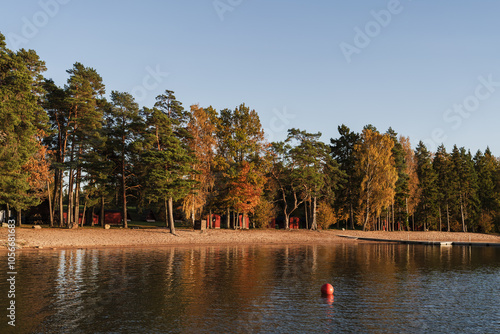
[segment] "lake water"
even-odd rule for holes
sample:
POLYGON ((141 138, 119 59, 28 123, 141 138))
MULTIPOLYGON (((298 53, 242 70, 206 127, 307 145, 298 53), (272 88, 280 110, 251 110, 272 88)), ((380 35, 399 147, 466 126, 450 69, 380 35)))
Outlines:
MULTIPOLYGON (((500 333, 500 248, 430 246, 387 244, 336 244, 300 246, 222 246, 131 249, 32 251, 17 253, 16 333, 336 333, 340 332, 353 333, 500 333), (321 297, 320 286, 329 281, 335 288, 334 298, 321 297)), ((3 311, 7 306, 6 269, 0 274, 3 311)), ((11 333, 4 312, 0 333, 11 333)))

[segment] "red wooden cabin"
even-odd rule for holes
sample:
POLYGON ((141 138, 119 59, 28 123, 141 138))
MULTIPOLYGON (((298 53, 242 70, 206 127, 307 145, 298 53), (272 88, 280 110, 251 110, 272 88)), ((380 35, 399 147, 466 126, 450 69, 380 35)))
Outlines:
POLYGON ((290 217, 289 220, 289 228, 292 229, 299 229, 300 218, 298 217, 290 217))

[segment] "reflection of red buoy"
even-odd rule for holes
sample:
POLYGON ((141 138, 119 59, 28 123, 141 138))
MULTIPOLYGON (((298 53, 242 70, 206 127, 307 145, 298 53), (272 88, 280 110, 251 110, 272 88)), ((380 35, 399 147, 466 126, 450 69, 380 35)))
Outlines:
POLYGON ((322 285, 321 289, 321 293, 325 295, 333 295, 334 291, 334 289, 332 285, 328 283, 322 285))
POLYGON ((333 305, 334 301, 334 297, 333 293, 332 295, 327 295, 323 294, 322 296, 325 303, 329 305, 333 305))

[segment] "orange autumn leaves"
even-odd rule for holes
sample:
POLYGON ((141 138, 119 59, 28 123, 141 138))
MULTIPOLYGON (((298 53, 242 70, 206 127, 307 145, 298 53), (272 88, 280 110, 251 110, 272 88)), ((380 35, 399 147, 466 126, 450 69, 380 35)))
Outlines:
POLYGON ((259 202, 263 192, 266 180, 261 173, 257 170, 253 164, 245 161, 243 161, 239 169, 239 173, 237 175, 230 183, 230 189, 228 195, 229 203, 239 212, 252 213, 259 202))

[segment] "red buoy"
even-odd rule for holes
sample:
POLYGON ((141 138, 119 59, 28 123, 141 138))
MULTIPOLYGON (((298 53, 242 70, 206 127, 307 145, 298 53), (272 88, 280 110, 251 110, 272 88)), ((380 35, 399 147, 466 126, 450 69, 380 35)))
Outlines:
POLYGON ((334 287, 331 284, 327 283, 323 285, 322 285, 321 289, 321 293, 325 295, 333 295, 334 291, 334 287))

